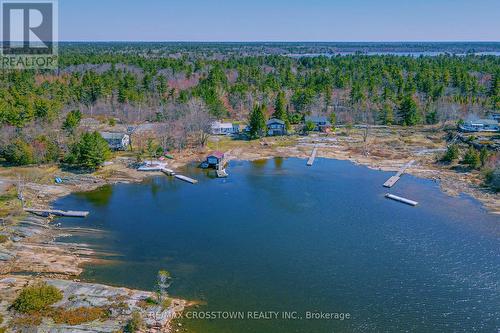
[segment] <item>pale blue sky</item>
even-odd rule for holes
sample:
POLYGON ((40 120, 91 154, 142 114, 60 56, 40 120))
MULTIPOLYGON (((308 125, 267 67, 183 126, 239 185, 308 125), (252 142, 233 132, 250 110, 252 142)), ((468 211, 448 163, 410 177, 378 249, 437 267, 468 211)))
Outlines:
POLYGON ((500 0, 283 0, 144 0, 140 1, 116 0, 59 0, 59 40, 91 41, 127 40, 160 41, 500 41, 500 0))

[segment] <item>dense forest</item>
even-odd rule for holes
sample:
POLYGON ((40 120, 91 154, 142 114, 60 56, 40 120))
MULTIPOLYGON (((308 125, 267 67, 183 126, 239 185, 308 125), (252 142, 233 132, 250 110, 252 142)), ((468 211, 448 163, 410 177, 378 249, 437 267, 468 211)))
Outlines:
MULTIPOLYGON (((334 115, 338 123, 396 124, 409 126, 459 120, 469 117, 481 117, 500 110, 500 57, 492 55, 456 55, 446 54, 431 56, 369 55, 359 53, 347 55, 293 56, 279 54, 251 54, 269 48, 257 45, 248 45, 249 55, 233 54, 234 46, 218 47, 203 45, 194 45, 185 53, 185 45, 171 46, 169 53, 159 46, 116 44, 71 44, 61 47, 58 71, 21 71, 3 70, 0 74, 0 125, 2 129, 0 148, 4 155, 8 145, 17 139, 32 147, 52 145, 59 146, 72 140, 80 117, 92 117, 129 124, 142 122, 177 123, 176 130, 200 119, 228 119, 246 121, 256 104, 262 107, 266 116, 273 115, 277 103, 285 108, 279 112, 280 116, 292 124, 301 122, 304 115, 334 115), (80 116, 75 122, 75 113, 80 116)), ((53 152, 36 160, 51 159, 58 154, 53 152)), ((311 51, 309 46, 301 51, 311 51)))

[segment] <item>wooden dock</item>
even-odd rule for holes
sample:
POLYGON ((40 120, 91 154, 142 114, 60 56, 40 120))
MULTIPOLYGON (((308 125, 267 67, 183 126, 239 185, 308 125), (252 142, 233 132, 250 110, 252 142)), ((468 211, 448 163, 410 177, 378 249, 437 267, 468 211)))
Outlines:
POLYGON ((418 202, 401 197, 394 195, 390 194, 386 194, 385 197, 389 199, 393 200, 409 205, 413 206, 417 206, 418 204, 418 202))
POLYGON ((61 210, 45 209, 35 209, 25 208, 24 211, 32 213, 38 215, 47 216, 51 215, 55 216, 72 217, 76 217, 83 218, 88 216, 90 212, 86 211, 65 211, 61 210))
POLYGON ((217 177, 220 178, 227 178, 228 176, 228 175, 225 169, 219 169, 215 172, 217 172, 217 177))
POLYGON ((307 162, 307 166, 312 166, 314 163, 315 159, 317 155, 318 148, 316 147, 315 147, 312 152, 312 153, 307 162))
POLYGON ((169 176, 175 176, 176 174, 173 170, 165 168, 164 168, 160 171, 169 176))
POLYGON ((389 178, 383 185, 384 187, 388 188, 392 188, 399 180, 406 170, 412 166, 415 162, 416 161, 412 160, 411 161, 404 165, 397 173, 397 174, 389 178))
POLYGON ((198 182, 198 181, 189 177, 181 175, 176 174, 175 177, 176 178, 183 181, 193 184, 199 183, 198 182))

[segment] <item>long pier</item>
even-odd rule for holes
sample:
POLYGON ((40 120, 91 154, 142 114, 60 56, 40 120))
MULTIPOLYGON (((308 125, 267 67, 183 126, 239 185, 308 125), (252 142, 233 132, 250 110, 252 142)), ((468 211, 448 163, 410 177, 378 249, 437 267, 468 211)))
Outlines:
POLYGON ((24 211, 39 215, 47 216, 50 215, 68 217, 76 217, 83 218, 88 216, 90 212, 86 211, 68 211, 49 209, 35 209, 25 208, 24 211))
POLYGON ((307 162, 307 166, 312 166, 314 163, 315 159, 317 155, 318 148, 316 147, 315 147, 312 152, 312 153, 307 162))
POLYGON ((406 170, 412 166, 415 162, 415 160, 412 160, 406 164, 393 176, 388 179, 383 185, 384 187, 388 188, 392 188, 399 180, 406 170))
POLYGON ((193 184, 199 183, 198 182, 198 181, 189 177, 181 175, 176 174, 175 177, 176 178, 183 181, 193 184))

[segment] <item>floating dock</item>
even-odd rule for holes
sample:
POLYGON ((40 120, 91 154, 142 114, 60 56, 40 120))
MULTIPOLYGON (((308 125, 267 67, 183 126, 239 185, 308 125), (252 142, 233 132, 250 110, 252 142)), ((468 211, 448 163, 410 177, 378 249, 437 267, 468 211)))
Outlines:
POLYGON ((390 194, 386 194, 385 197, 389 199, 397 201, 411 206, 417 206, 418 204, 418 202, 401 197, 394 195, 390 194))
POLYGON ((33 209, 25 208, 24 211, 32 213, 38 215, 47 216, 51 215, 55 216, 72 217, 76 217, 83 218, 88 216, 90 212, 86 211, 65 211, 61 210, 43 209, 33 209))
POLYGON ((317 154, 318 148, 315 147, 312 152, 312 153, 307 162, 307 166, 311 166, 313 165, 317 154))
POLYGON ((398 171, 396 175, 389 178, 383 185, 384 187, 388 188, 392 188, 399 180, 406 170, 412 166, 415 162, 414 159, 406 164, 398 171))
POLYGON ((176 178, 183 181, 193 184, 199 183, 198 182, 198 181, 194 179, 187 177, 188 176, 178 175, 176 173, 175 178, 176 178))

